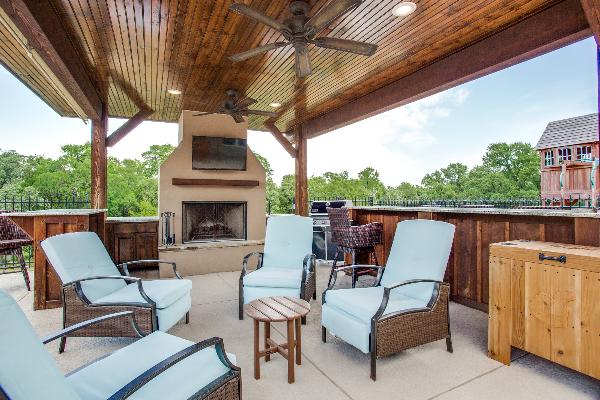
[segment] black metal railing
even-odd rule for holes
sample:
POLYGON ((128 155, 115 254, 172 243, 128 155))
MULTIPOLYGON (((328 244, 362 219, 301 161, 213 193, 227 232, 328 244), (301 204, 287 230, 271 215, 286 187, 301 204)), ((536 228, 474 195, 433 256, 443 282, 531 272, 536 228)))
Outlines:
MULTIPOLYGON (((81 195, 74 191, 72 194, 54 194, 47 196, 32 196, 28 195, 12 196, 0 196, 0 209, 4 212, 16 212, 35 211, 47 209, 71 209, 90 208, 90 203, 89 194, 81 195)), ((0 274, 12 273, 21 271, 21 267, 18 259, 11 255, 0 255, 0 274)), ((24 246, 23 253, 27 268, 34 264, 33 253, 31 246, 24 246)))
MULTIPOLYGON (((313 201, 351 200, 354 206, 385 206, 408 207, 429 207, 452 208, 489 208, 512 209, 534 209, 539 208, 550 209, 591 209, 595 206, 592 197, 588 194, 577 194, 566 197, 545 198, 491 199, 446 199, 424 198, 409 199, 389 198, 383 198, 377 199, 373 197, 359 198, 335 198, 315 197, 310 199, 309 204, 313 201)), ((271 203, 268 199, 267 209, 270 215, 271 207, 271 203)), ((596 208, 600 203, 600 195, 596 200, 596 208)), ((293 203, 288 209, 293 210, 293 203)))

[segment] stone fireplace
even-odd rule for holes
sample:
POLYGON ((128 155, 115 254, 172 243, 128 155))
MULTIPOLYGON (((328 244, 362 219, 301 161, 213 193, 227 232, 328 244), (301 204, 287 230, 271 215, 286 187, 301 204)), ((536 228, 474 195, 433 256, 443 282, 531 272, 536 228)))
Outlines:
MULTIPOLYGON (((266 174, 260 163, 248 147, 245 170, 199 170, 193 168, 193 136, 247 139, 247 122, 236 124, 230 116, 216 114, 196 117, 192 111, 183 111, 179 123, 179 145, 160 167, 159 186, 159 213, 172 213, 172 228, 168 230, 173 236, 168 245, 159 244, 159 258, 166 261, 175 261, 179 272, 183 275, 192 275, 216 272, 239 270, 244 256, 251 252, 262 251, 266 226, 265 197, 266 174)), ((161 265, 161 276, 168 277, 171 273, 168 265, 161 265)))
POLYGON ((228 240, 247 240, 246 212, 246 202, 226 202, 184 201, 182 214, 183 218, 182 239, 183 243, 228 240))

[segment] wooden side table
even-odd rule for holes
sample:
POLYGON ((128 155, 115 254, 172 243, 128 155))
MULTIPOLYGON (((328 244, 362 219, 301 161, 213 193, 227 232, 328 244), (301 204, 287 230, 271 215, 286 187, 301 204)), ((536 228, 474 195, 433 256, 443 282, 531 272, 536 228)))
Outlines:
POLYGON ((287 297, 267 297, 252 301, 244 306, 245 313, 254 320, 254 375, 255 379, 260 379, 260 358, 264 357, 266 362, 270 361, 270 354, 278 353, 288 360, 288 383, 295 383, 294 362, 301 366, 301 318, 307 315, 310 310, 310 304, 302 299, 287 297), (277 344, 270 337, 270 328, 272 322, 287 322, 287 342, 283 344, 277 344), (264 322, 264 349, 260 350, 260 322, 264 322))

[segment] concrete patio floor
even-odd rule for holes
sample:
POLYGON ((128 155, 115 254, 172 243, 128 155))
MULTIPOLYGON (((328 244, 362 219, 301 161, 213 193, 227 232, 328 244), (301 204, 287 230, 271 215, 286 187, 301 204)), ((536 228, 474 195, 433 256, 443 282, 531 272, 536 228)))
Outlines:
MULTIPOLYGON (((276 354, 269 363, 261 362, 261 380, 253 379, 252 340, 252 320, 247 317, 242 322, 237 319, 237 296, 239 272, 189 277, 193 282, 192 306, 189 326, 179 322, 169 333, 197 341, 213 336, 222 336, 227 351, 236 354, 243 375, 243 398, 248 399, 309 399, 313 400, 362 399, 535 399, 556 400, 600 399, 600 381, 520 351, 513 351, 513 361, 510 368, 486 357, 487 325, 487 314, 453 303, 450 310, 454 348, 454 354, 446 353, 444 341, 428 344, 378 361, 378 381, 373 383, 369 378, 369 357, 338 339, 328 336, 328 343, 321 343, 320 312, 320 301, 313 301, 307 325, 303 327, 303 365, 296 368, 296 384, 288 385, 286 360, 276 354)), ((98 338, 73 338, 68 340, 66 353, 58 355, 56 342, 47 346, 63 371, 67 372, 130 343, 132 339, 98 338)), ((33 295, 26 291, 20 274, 0 275, 0 289, 7 291, 19 302, 40 336, 61 329, 61 309, 32 311, 33 295)), ((318 299, 324 288, 329 269, 324 265, 318 268, 318 299)), ((272 336, 277 341, 283 341, 284 325, 274 325, 272 336)), ((340 276, 341 286, 348 285, 346 277, 340 276)))

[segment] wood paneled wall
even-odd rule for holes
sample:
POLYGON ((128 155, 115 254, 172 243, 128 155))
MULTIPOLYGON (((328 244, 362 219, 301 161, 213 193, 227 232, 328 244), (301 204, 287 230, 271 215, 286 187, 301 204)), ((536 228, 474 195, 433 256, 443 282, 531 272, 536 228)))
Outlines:
MULTIPOLYGON (((489 294, 489 244, 492 243, 518 239, 533 240, 593 246, 600 246, 600 218, 562 217, 449 213, 406 211, 399 210, 389 211, 358 209, 352 211, 352 218, 360 224, 380 221, 384 226, 383 244, 376 249, 378 258, 382 264, 386 262, 394 238, 395 228, 398 222, 409 219, 430 219, 448 222, 456 225, 456 233, 445 279, 451 286, 452 300, 487 312, 489 294)), ((369 260, 359 260, 364 263, 369 260)))

